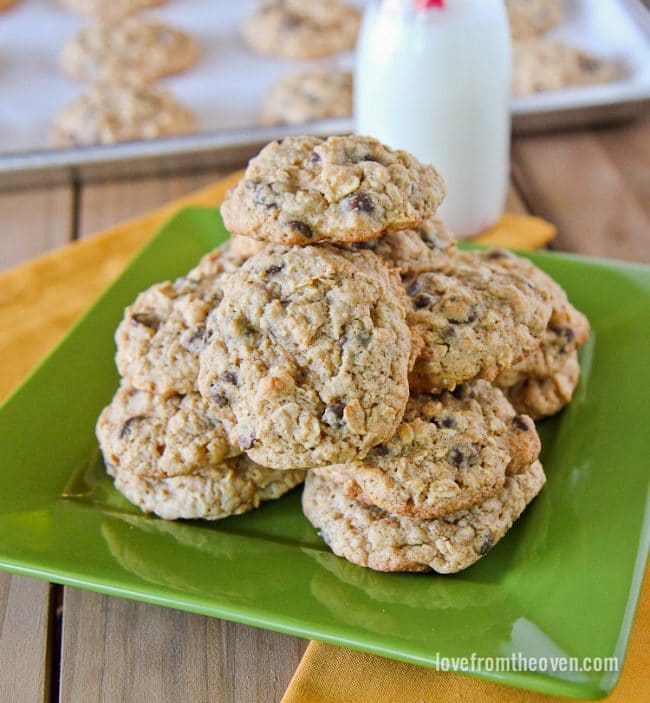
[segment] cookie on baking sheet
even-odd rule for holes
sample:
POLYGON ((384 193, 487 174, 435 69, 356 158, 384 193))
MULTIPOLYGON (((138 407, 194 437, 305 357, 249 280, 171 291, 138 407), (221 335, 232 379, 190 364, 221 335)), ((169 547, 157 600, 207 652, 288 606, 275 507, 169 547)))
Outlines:
POLYGON ((416 394, 409 399, 403 420, 393 437, 372 449, 366 458, 314 470, 324 479, 341 486, 346 496, 383 509, 393 514, 424 519, 438 518, 470 507, 497 493, 503 485, 507 474, 515 474, 526 469, 538 458, 541 444, 531 418, 516 413, 501 391, 485 381, 476 381, 440 395, 416 394))
POLYGON ((138 295, 134 303, 127 308, 115 335, 117 347, 116 362, 120 374, 136 388, 164 395, 188 393, 196 389, 199 363, 198 356, 204 342, 206 317, 222 298, 222 273, 236 269, 236 259, 225 248, 206 254, 195 269, 175 281, 156 284, 138 295))
POLYGON ((96 434, 106 462, 119 470, 155 478, 187 474, 203 468, 221 463, 224 459, 241 453, 228 443, 227 434, 220 420, 216 418, 198 393, 190 393, 185 396, 177 395, 165 397, 135 389, 124 381, 111 402, 101 413, 96 426, 96 434))
POLYGON ((541 464, 537 461, 524 472, 507 478, 500 491, 486 500, 470 509, 449 515, 441 519, 425 520, 395 516, 383 510, 346 497, 341 487, 327 481, 314 472, 308 472, 302 500, 304 514, 336 555, 344 557, 353 563, 379 571, 400 571, 454 573, 465 569, 486 554, 504 535, 542 488, 546 480, 541 464))
POLYGON ((258 53, 286 59, 307 59, 318 58, 350 49, 355 45, 361 17, 360 8, 335 0, 264 0, 246 19, 242 27, 242 35, 251 49, 258 53))
POLYGON ((215 520, 257 509, 261 502, 278 498, 302 482, 305 475, 305 471, 276 471, 260 467, 243 455, 187 474, 164 478, 153 478, 135 474, 125 470, 113 472, 115 486, 128 500, 146 513, 153 513, 166 520, 187 519, 198 519, 215 520))
POLYGON ((444 270, 450 265, 456 252, 456 238, 449 228, 438 218, 434 216, 429 218, 413 229, 404 230, 384 235, 376 239, 349 245, 356 249, 368 249, 374 252, 389 266, 398 269, 401 274, 409 276, 428 271, 444 270))
POLYGON ((536 40, 513 42, 513 76, 512 91, 515 96, 523 96, 535 93, 558 90, 574 86, 596 85, 616 80, 620 75, 620 70, 613 60, 598 58, 563 42, 540 39, 536 40))
POLYGON ((486 257, 477 257, 471 253, 457 254, 444 272, 426 272, 406 279, 405 284, 411 307, 409 323, 424 339, 424 347, 410 375, 411 388, 416 391, 437 392, 455 387, 458 383, 475 378, 493 380, 500 371, 520 361, 539 347, 551 315, 552 308, 549 291, 530 282, 523 271, 511 270, 486 257))
POLYGON ((262 123, 267 125, 286 124, 298 124, 330 118, 345 117, 352 115, 352 72, 342 70, 319 70, 309 72, 295 73, 284 76, 274 84, 264 98, 260 117, 262 123))
POLYGON ((132 14, 148 8, 164 4, 166 0, 60 0, 61 4, 67 9, 75 13, 92 17, 100 20, 113 19, 132 14))
POLYGON ((432 166, 423 165, 407 152, 391 150, 373 138, 353 136, 323 138, 315 137, 289 137, 269 144, 249 162, 244 176, 227 195, 221 210, 227 228, 233 232, 261 240, 287 244, 307 244, 321 241, 348 242, 369 240, 385 233, 416 226, 434 213, 445 195, 443 179, 432 166))
POLYGON ((512 37, 518 39, 537 36, 555 27, 565 18, 565 0, 505 0, 512 37))
POLYGON ((362 252, 364 265, 357 265, 350 254, 343 255, 332 247, 286 247, 275 245, 264 248, 224 281, 224 297, 207 322, 209 335, 200 359, 199 388, 215 412, 231 425, 230 439, 259 464, 275 468, 305 468, 352 460, 392 436, 399 425, 408 399, 408 367, 412 348, 411 333, 405 321, 406 309, 385 266, 370 252, 362 252))
POLYGON ((182 72, 197 62, 198 48, 196 42, 186 33, 162 24, 147 23, 131 16, 117 21, 88 26, 81 29, 64 45, 60 58, 62 69, 73 78, 94 82, 124 82, 141 84, 149 82, 159 77, 182 72))
POLYGON ((192 112, 175 101, 168 92, 142 86, 132 86, 112 84, 97 84, 65 106, 55 119, 52 135, 52 142, 59 147, 87 146, 137 140, 152 139, 192 132, 196 126, 196 120, 192 112))

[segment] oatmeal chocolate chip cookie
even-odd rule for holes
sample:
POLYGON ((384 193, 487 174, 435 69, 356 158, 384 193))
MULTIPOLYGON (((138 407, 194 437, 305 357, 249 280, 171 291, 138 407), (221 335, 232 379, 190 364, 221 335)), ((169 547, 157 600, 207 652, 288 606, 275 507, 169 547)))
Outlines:
POLYGON ((239 257, 243 260, 247 260, 264 249, 267 244, 266 242, 259 241, 246 236, 234 234, 229 241, 230 248, 234 255, 239 257))
POLYGON ((385 269, 377 259, 376 269, 354 265, 354 257, 347 257, 328 247, 286 247, 269 245, 224 280, 224 298, 208 320, 209 337, 200 359, 199 389, 216 414, 233 426, 229 437, 256 462, 274 468, 305 468, 347 461, 365 455, 371 447, 388 439, 399 426, 408 398, 408 367, 412 344, 410 331, 405 322, 406 309, 385 269))
POLYGON ((84 27, 75 34, 62 49, 60 61, 65 73, 79 80, 112 82, 147 83, 159 77, 182 72, 197 62, 198 49, 194 40, 186 33, 164 25, 143 22, 135 18, 129 17, 118 21, 84 27))
POLYGON ((250 255, 244 256, 234 249, 230 240, 228 241, 203 256, 195 268, 191 269, 183 278, 200 285, 204 280, 226 273, 232 272, 238 269, 250 255))
POLYGON ((67 9, 75 13, 92 17, 96 19, 114 19, 132 14, 148 8, 164 4, 165 0, 60 0, 61 4, 67 9))
POLYGON ((458 255, 468 263, 490 261, 492 265, 523 276, 547 297, 551 304, 552 310, 548 325, 542 337, 540 348, 518 363, 502 371, 495 382, 505 393, 518 411, 528 413, 535 419, 554 414, 569 402, 578 383, 580 370, 576 352, 588 339, 590 327, 587 318, 570 303, 565 292, 560 285, 529 261, 502 249, 465 253, 458 255))
MULTIPOLYGON (((380 248, 377 255, 368 247, 349 245, 341 245, 337 246, 317 243, 317 247, 343 257, 367 272, 371 272, 385 279, 387 277, 394 296, 401 300, 404 306, 408 309, 408 300, 401 279, 401 272, 388 255, 392 250, 380 248)), ((231 256, 242 263, 267 247, 273 245, 240 235, 233 235, 230 244, 231 256)), ((423 344, 421 337, 415 331, 411 329, 411 355, 409 363, 409 370, 413 368, 415 360, 419 355, 423 344)))
POLYGON ((583 51, 559 41, 549 41, 541 39, 535 40, 514 42, 513 51, 513 78, 512 91, 515 96, 523 96, 536 93, 557 90, 574 86, 602 84, 616 80, 620 73, 614 61, 595 57, 583 51))
MULTIPOLYGON (((356 267, 375 278, 379 278, 387 287, 387 294, 392 301, 397 300, 408 314, 409 301, 404 288, 400 271, 388 262, 383 260, 373 252, 369 250, 359 249, 344 245, 336 245, 320 244, 315 247, 342 257, 349 261, 356 267)), ((410 339, 410 352, 407 370, 412 371, 416 360, 421 354, 424 344, 422 337, 416 330, 409 328, 410 339)))
POLYGON ((110 404, 102 412, 97 423, 96 432, 105 460, 117 470, 124 470, 134 474, 154 477, 177 476, 219 464, 226 458, 241 453, 228 442, 226 431, 220 421, 216 418, 198 393, 164 397, 135 389, 123 382, 110 404))
POLYGON ((352 113, 352 75, 351 71, 335 70, 320 70, 311 72, 288 74, 275 83, 264 98, 261 114, 261 122, 266 125, 287 124, 300 124, 317 120, 340 117, 349 117, 352 113))
POLYGON ((131 502, 146 513, 153 513, 166 520, 187 519, 199 519, 214 520, 243 513, 259 507, 261 502, 278 498, 302 482, 305 475, 305 471, 274 471, 257 465, 244 456, 236 458, 183 475, 164 478, 153 478, 135 474, 125 470, 117 471, 114 476, 115 487, 131 502))
POLYGON ((355 249, 369 249, 379 256, 388 266, 398 269, 401 274, 411 276, 427 271, 436 271, 443 270, 449 267, 456 252, 456 238, 446 225, 436 216, 429 218, 413 229, 404 230, 385 235, 365 242, 354 243, 349 246, 355 249))
POLYGON ((84 146, 157 138, 188 133, 196 128, 195 116, 186 108, 178 103, 165 91, 146 87, 111 84, 97 84, 65 106, 55 120, 52 136, 53 143, 59 147, 84 146))
POLYGON ((365 458, 315 470, 323 479, 341 486, 346 496, 397 515, 428 520, 467 509, 500 491, 507 474, 514 474, 526 469, 538 458, 541 444, 531 419, 517 414, 501 392, 487 381, 476 381, 440 395, 416 394, 409 399, 403 420, 394 436, 382 444, 375 446, 365 458))
POLYGON ((536 420, 556 414, 570 402, 580 379, 580 366, 577 352, 559 352, 557 346, 549 346, 537 351, 523 361, 501 373, 494 383, 501 388, 515 408, 520 412, 528 414, 536 420))
POLYGON ((379 571, 401 571, 454 573, 468 567, 487 553, 503 536, 545 484, 545 477, 541 464, 536 462, 524 472, 507 478, 503 487, 497 494, 468 510, 458 512, 440 519, 424 520, 395 516, 383 510, 346 497, 340 487, 328 482, 314 472, 308 472, 302 502, 305 515, 335 554, 359 565, 379 571))
POLYGON ((306 244, 326 240, 337 242, 364 241, 391 232, 415 226, 434 213, 444 196, 444 184, 441 177, 433 167, 423 165, 407 152, 391 150, 372 138, 356 136, 322 138, 314 137, 291 137, 268 144, 248 165, 245 175, 226 197, 221 210, 226 226, 230 231, 257 239, 286 244, 306 244))
POLYGON ((559 354, 578 350, 588 339, 590 328, 587 318, 570 303, 564 289, 553 279, 529 260, 502 248, 461 252, 456 256, 458 260, 469 266, 480 266, 485 264, 528 281, 551 306, 551 315, 539 348, 556 347, 559 354))
POLYGON ((516 39, 534 37, 547 31, 558 25, 563 20, 565 13, 565 0, 505 0, 512 37, 516 39))
POLYGON ((411 388, 416 391, 437 392, 455 387, 458 383, 475 378, 493 380, 500 371, 513 365, 538 348, 551 315, 550 293, 544 288, 535 286, 521 271, 507 269, 491 259, 457 254, 445 272, 426 272, 404 280, 411 307, 409 323, 424 339, 423 350, 410 375, 411 388))
POLYGON ((493 265, 523 276, 539 290, 544 291, 552 306, 551 315, 539 348, 520 362, 502 371, 495 382, 505 393, 518 411, 528 413, 535 419, 555 414, 570 401, 579 380, 580 370, 576 352, 588 339, 590 328, 587 318, 570 303, 565 292, 560 285, 529 261, 502 249, 493 249, 485 251, 464 253, 459 256, 469 263, 473 261, 491 261, 493 265))
POLYGON ((242 27, 242 35, 251 49, 258 53, 286 59, 309 59, 322 57, 352 48, 356 41, 361 15, 359 8, 336 0, 265 0, 248 16, 242 27))
POLYGON ((126 308, 124 317, 117 329, 115 337, 117 346, 116 363, 120 374, 136 388, 164 395, 188 393, 196 389, 199 365, 199 353, 204 343, 206 317, 222 298, 222 273, 237 269, 232 263, 236 260, 223 250, 215 250, 204 257, 197 267, 176 281, 156 284, 140 294, 132 305, 126 308))
MULTIPOLYGON (((377 255, 389 268, 394 269, 401 275, 415 275, 422 272, 444 270, 449 266, 456 252, 456 238, 446 225, 438 218, 431 217, 413 229, 404 230, 384 235, 376 239, 344 245, 339 245, 338 250, 342 252, 346 251, 357 252, 368 250, 377 255)), ((246 259, 262 250, 268 244, 239 234, 233 236, 230 243, 233 254, 246 259)))

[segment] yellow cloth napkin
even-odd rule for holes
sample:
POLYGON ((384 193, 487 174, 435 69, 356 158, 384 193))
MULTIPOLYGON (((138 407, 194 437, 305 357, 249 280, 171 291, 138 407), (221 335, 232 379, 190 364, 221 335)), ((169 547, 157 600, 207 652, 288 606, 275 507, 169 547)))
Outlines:
MULTIPOLYGON (((70 327, 164 221, 180 207, 191 205, 217 206, 240 174, 234 175, 144 216, 67 246, 1 274, 0 281, 0 399, 4 398, 70 327)), ((456 675, 404 664, 327 645, 311 643, 283 699, 283 703, 412 703, 439 701, 548 701, 552 699, 456 675)), ((650 700, 650 682, 647 675, 647 654, 650 649, 650 580, 646 578, 627 663, 612 701, 650 700)), ((526 248, 541 247, 553 238, 556 228, 539 218, 517 215, 504 215, 500 222, 475 240, 488 244, 526 248)))
MULTIPOLYGON (((567 699, 502 686, 498 684, 394 661, 372 655, 311 641, 281 703, 504 703, 566 703, 567 699)), ((609 703, 626 703, 650 701, 650 683, 648 655, 650 651, 650 568, 646 574, 625 666, 618 684, 610 696, 603 699, 609 703)))

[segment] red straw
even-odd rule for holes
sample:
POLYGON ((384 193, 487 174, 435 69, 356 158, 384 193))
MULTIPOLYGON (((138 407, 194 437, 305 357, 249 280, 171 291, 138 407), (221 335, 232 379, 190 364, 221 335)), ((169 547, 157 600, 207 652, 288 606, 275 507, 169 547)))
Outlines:
POLYGON ((426 9, 432 7, 444 8, 445 0, 416 0, 416 5, 418 9, 426 9))

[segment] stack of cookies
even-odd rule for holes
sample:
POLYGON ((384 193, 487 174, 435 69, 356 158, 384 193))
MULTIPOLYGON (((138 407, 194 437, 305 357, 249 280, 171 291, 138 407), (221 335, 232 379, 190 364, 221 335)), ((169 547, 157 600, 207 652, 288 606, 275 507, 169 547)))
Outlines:
MULTIPOLYGON (((207 493, 206 464, 220 478, 244 465, 252 494, 271 498, 306 476, 303 511, 334 552, 357 564, 384 571, 459 571, 479 559, 501 538, 546 482, 539 458, 540 444, 533 418, 555 413, 569 401, 578 379, 577 350, 586 339, 589 325, 556 283, 529 262, 501 250, 457 252, 453 235, 434 214, 444 195, 444 184, 435 169, 366 137, 330 137, 299 137, 271 143, 254 159, 221 208, 226 225, 235 235, 225 250, 212 253, 187 277, 149 289, 129 308, 117 334, 119 367, 124 385, 97 424, 101 445, 118 488, 140 507, 166 517, 219 517, 202 507, 189 515, 178 507, 197 503, 196 492, 186 499, 189 484, 207 493), (264 494, 266 482, 279 487, 271 497, 264 494)), ((229 500, 238 488, 228 479, 229 500)))
POLYGON ((223 294, 222 283, 227 272, 237 269, 241 262, 226 250, 210 253, 187 275, 174 281, 155 285, 143 293, 128 307, 116 333, 117 353, 116 360, 122 381, 111 403, 100 415, 96 431, 107 469, 119 491, 145 512, 152 512, 166 519, 217 519, 255 509, 262 501, 278 497, 303 481, 305 472, 301 470, 276 471, 257 465, 229 440, 225 427, 198 392, 198 355, 202 345, 207 314, 217 305, 223 294))

